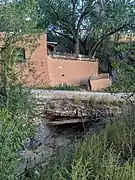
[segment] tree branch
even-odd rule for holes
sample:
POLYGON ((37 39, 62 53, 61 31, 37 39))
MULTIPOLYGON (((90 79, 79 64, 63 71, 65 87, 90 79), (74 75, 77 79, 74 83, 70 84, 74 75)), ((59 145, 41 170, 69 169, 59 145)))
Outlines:
POLYGON ((112 35, 119 31, 123 29, 131 23, 128 23, 130 22, 126 23, 120 27, 112 31, 107 33, 107 34, 102 35, 99 41, 93 45, 92 49, 90 50, 89 55, 93 57, 94 59, 96 52, 96 51, 104 40, 105 39, 111 35, 112 35))
POLYGON ((76 16, 75 18, 76 14, 75 16, 75 10, 76 0, 71 0, 72 6, 72 11, 73 23, 72 25, 74 30, 75 30, 75 20, 76 16))
POLYGON ((64 26, 65 26, 65 27, 75 38, 75 35, 72 29, 69 25, 69 24, 64 23, 59 16, 58 12, 57 12, 53 6, 49 3, 50 6, 54 12, 59 22, 64 26))
POLYGON ((54 31, 55 33, 60 35, 67 39, 68 39, 73 42, 75 42, 74 39, 67 35, 62 33, 55 30, 54 31))
POLYGON ((77 27, 77 31, 79 31, 81 23, 82 23, 83 19, 89 12, 88 6, 87 6, 82 13, 78 21, 77 27))

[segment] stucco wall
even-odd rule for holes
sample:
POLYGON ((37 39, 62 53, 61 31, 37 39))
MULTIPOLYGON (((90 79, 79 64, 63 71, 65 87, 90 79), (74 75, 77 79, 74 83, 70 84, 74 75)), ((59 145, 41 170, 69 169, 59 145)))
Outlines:
POLYGON ((60 59, 52 58, 48 56, 49 72, 50 78, 50 82, 52 86, 57 85, 63 83, 77 85, 79 85, 81 79, 88 79, 89 76, 94 76, 98 74, 98 62, 84 61, 76 60, 60 59), (65 76, 62 76, 63 75, 65 76))
POLYGON ((31 52, 29 48, 26 48, 25 50, 26 62, 24 63, 19 63, 16 65, 16 69, 19 69, 20 73, 20 76, 24 83, 31 86, 32 85, 36 85, 49 84, 48 68, 47 53, 47 46, 46 41, 47 43, 47 38, 45 34, 41 36, 39 41, 37 42, 37 46, 31 54, 31 52), (21 72, 20 70, 21 68, 21 72))

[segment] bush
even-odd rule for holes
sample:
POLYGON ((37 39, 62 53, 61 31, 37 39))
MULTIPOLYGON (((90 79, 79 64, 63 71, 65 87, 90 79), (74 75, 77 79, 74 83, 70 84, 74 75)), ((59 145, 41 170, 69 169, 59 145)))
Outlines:
POLYGON ((42 86, 36 87, 32 87, 30 88, 39 89, 52 90, 61 90, 65 91, 63 90, 68 91, 80 91, 81 90, 78 86, 63 84, 64 85, 60 84, 56 86, 48 86, 46 87, 42 86))
POLYGON ((24 148, 24 142, 27 138, 31 136, 33 132, 33 128, 29 121, 32 116, 31 107, 30 95, 28 91, 23 90, 20 86, 14 86, 7 90, 8 97, 7 102, 7 106, 3 107, 1 105, 0 112, 0 163, 0 179, 3 180, 3 179, 8 180, 6 179, 14 180, 19 179, 19 174, 23 172, 21 172, 22 170, 18 168, 20 164, 24 162, 21 156, 21 152, 24 148))
POLYGON ((122 92, 126 93, 131 92, 135 92, 135 69, 134 65, 128 64, 127 61, 123 60, 122 62, 117 63, 117 66, 115 70, 116 72, 116 79, 114 83, 110 89, 112 92, 122 92))
POLYGON ((80 88, 76 86, 64 84, 62 86, 60 83, 60 85, 52 87, 53 90, 61 90, 74 91, 80 91, 80 88))

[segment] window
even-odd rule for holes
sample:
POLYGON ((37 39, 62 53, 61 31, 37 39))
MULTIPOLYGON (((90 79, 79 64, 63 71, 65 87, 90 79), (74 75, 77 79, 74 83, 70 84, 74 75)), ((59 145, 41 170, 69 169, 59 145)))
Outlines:
POLYGON ((14 56, 17 62, 24 62, 26 60, 25 55, 25 49, 23 48, 17 47, 16 49, 15 47, 13 54, 14 52, 14 56))
MULTIPOLYGON (((10 55, 14 57, 16 62, 25 62, 26 58, 25 57, 25 49, 24 48, 16 47, 15 47, 13 51, 13 53, 14 54, 10 55)), ((3 53, 3 51, 5 55, 7 53, 5 52, 9 49, 4 48, 0 48, 0 60, 2 60, 3 53)))

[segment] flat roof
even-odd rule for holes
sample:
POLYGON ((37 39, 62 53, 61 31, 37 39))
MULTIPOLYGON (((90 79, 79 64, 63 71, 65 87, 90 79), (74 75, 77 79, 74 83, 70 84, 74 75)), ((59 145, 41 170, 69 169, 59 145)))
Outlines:
POLYGON ((50 45, 57 45, 59 43, 55 42, 47 41, 47 44, 50 45))

